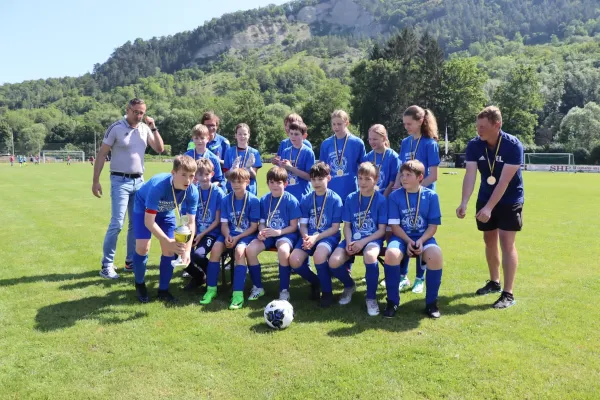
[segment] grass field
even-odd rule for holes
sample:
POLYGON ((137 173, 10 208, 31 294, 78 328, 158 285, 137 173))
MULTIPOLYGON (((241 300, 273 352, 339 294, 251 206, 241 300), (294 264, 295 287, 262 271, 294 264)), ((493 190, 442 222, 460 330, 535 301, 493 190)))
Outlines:
MULTIPOLYGON (((227 311, 228 296, 224 293, 208 308, 198 305, 200 295, 184 293, 179 271, 170 286, 182 303, 171 308, 156 301, 143 305, 135 299, 132 276, 124 273, 114 282, 98 277, 103 236, 109 221, 108 173, 103 173, 104 199, 91 196, 91 166, 55 164, 21 168, 0 164, 0 206, 3 222, 0 232, 0 393, 1 399, 198 399, 243 399, 549 398, 600 398, 600 365, 599 280, 600 175, 525 173, 526 200, 523 232, 517 236, 520 261, 515 294, 518 304, 502 312, 489 308, 497 296, 477 297, 472 293, 488 278, 480 232, 476 231, 474 219, 458 220, 453 213, 460 200, 462 175, 441 175, 438 188, 444 219, 436 237, 444 251, 445 265, 439 303, 443 318, 429 321, 422 313, 425 294, 402 293, 400 313, 392 320, 366 316, 363 282, 350 306, 320 310, 308 298, 309 286, 293 275, 291 292, 297 318, 287 331, 271 332, 263 322, 262 309, 277 293, 278 285, 273 253, 262 256, 267 293, 263 299, 239 311, 227 311)), ((157 285, 159 253, 156 242, 149 260, 148 284, 153 296, 157 285)), ((168 164, 148 164, 146 177, 169 169, 168 164)), ((121 266, 124 259, 124 238, 121 234, 116 263, 121 266)), ((354 277, 363 277, 364 265, 356 263, 354 277)), ((382 306, 386 295, 381 289, 377 294, 382 306)), ((259 193, 265 194, 266 185, 262 182, 259 193)), ((414 262, 409 277, 414 278, 414 262)))

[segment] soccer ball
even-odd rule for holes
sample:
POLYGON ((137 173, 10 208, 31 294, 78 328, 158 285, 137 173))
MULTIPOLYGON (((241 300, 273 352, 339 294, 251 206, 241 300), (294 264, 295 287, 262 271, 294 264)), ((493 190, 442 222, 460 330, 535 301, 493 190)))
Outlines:
POLYGON ((284 329, 288 327, 292 322, 294 317, 294 312, 293 307, 288 301, 282 300, 274 300, 265 307, 264 314, 265 321, 270 328, 277 329, 284 329))

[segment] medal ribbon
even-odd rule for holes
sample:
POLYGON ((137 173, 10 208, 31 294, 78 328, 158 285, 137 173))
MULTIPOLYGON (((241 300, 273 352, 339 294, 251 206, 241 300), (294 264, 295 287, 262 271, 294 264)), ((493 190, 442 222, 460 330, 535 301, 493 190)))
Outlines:
MULTIPOLYGON (((201 223, 203 221, 204 223, 207 212, 213 189, 212 183, 210 189, 206 203, 202 202, 204 209, 202 219, 201 223)), ((201 193, 200 194, 202 197, 201 193)))
POLYGON ((268 229, 270 227, 270 223, 272 219, 272 218, 277 210, 283 197, 283 192, 282 194, 277 202, 276 206, 275 207, 271 213, 271 203, 273 198, 272 194, 269 201, 268 217, 267 218, 266 225, 268 229))
POLYGON ((375 195, 375 191, 371 196, 367 207, 364 213, 363 218, 361 223, 360 215, 361 211, 360 211, 362 200, 362 194, 359 193, 359 204, 358 211, 359 209, 358 224, 358 229, 361 230, 363 226, 366 221, 366 218, 372 204, 375 195))
MULTIPOLYGON (((317 232, 318 231, 320 227, 323 213, 325 208, 325 207, 328 194, 326 191, 324 199, 322 204, 321 211, 317 220, 315 222, 317 232)), ((315 218, 317 215, 316 194, 316 193, 313 192, 313 200, 314 210, 315 218)))
MULTIPOLYGON (((411 224, 413 229, 416 228, 418 217, 419 207, 420 209, 421 193, 422 187, 419 187, 418 196, 415 212, 415 216, 414 219, 411 224)), ((409 200, 408 192, 406 190, 405 192, 407 205, 410 211, 411 208, 409 200)))
POLYGON ((414 137, 412 138, 411 143, 411 155, 410 153, 411 160, 412 160, 416 159, 416 155, 419 144, 422 137, 421 135, 417 141, 415 148, 413 153, 412 146, 414 142, 414 137))
MULTIPOLYGON (((248 192, 245 193, 245 194, 243 206, 238 219, 236 223, 236 230, 240 230, 241 223, 244 213, 248 197, 248 192)), ((235 197, 235 193, 232 192, 232 209, 234 213, 234 220, 235 218, 235 214, 236 212, 234 202, 235 197)))
POLYGON ((494 158, 493 163, 490 163, 487 145, 486 145, 485 149, 487 162, 490 169, 490 173, 492 177, 495 167, 496 159, 498 154, 502 138, 502 134, 499 134, 499 138, 496 149, 494 158))
POLYGON ((338 162, 338 166, 340 166, 343 159, 343 157, 348 140, 349 136, 349 133, 346 133, 346 135, 343 148, 341 153, 342 154, 338 155, 337 141, 337 138, 334 134, 334 145, 336 157, 338 162))
MULTIPOLYGON (((181 222, 181 216, 179 208, 178 201, 177 203, 175 192, 174 185, 173 182, 171 186, 172 188, 173 199, 175 206, 176 218, 178 222, 178 226, 181 222)), ((181 204, 185 201, 187 193, 187 189, 185 192, 184 190, 184 195, 182 200, 179 204, 181 204)))

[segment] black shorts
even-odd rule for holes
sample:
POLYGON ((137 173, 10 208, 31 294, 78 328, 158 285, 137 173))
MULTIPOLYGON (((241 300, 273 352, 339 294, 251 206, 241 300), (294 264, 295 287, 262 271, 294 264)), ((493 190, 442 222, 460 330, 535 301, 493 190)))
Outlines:
MULTIPOLYGON (((521 231, 523 223, 522 217, 523 203, 518 203, 514 204, 497 204, 492 211, 491 216, 488 222, 484 223, 476 219, 478 230, 481 231, 491 231, 497 229, 508 231, 521 231)), ((477 201, 476 210, 478 212, 485 206, 487 202, 477 201)))
POLYGON ((199 257, 207 258, 212 248, 216 241, 216 238, 212 236, 206 235, 201 240, 197 247, 196 245, 191 253, 199 257))

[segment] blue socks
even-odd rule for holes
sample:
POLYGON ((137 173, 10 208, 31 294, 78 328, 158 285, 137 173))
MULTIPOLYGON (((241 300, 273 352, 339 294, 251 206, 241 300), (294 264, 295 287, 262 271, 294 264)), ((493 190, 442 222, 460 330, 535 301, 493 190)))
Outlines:
POLYGON ((216 287, 218 282, 218 277, 220 269, 220 264, 217 260, 217 262, 213 262, 209 261, 206 273, 207 275, 207 286, 209 286, 216 287))
POLYGON ((159 280, 159 285, 158 290, 168 290, 170 282, 173 276, 174 268, 171 264, 171 261, 175 260, 178 256, 166 256, 162 255, 159 268, 160 273, 159 280))
POLYGON ((385 279, 386 285, 387 297, 393 304, 399 305, 400 299, 399 287, 400 279, 400 267, 396 266, 392 266, 384 263, 384 269, 385 279))
POLYGON ((325 263, 319 264, 315 264, 316 269, 321 288, 321 292, 326 293, 332 293, 332 282, 329 265, 326 261, 325 263))
POLYGON ((437 300, 442 277, 442 269, 438 270, 427 270, 426 279, 425 284, 426 282, 426 304, 430 304, 437 300))
POLYGON ((407 274, 408 276, 409 263, 410 257, 409 259, 408 255, 404 255, 400 263, 400 275, 406 276, 407 274))
POLYGON ((379 271, 377 262, 370 264, 365 264, 366 268, 366 287, 367 285, 366 299, 376 299, 376 295, 379 277, 379 271))
POLYGON ((289 266, 283 266, 279 263, 279 273, 280 287, 280 291, 287 290, 289 290, 290 283, 291 271, 289 266))
POLYGON ((345 288, 349 288, 354 286, 355 284, 353 280, 350 276, 349 271, 346 267, 347 263, 337 268, 330 268, 331 274, 333 276, 340 280, 343 284, 345 288))
POLYGON ((261 266, 259 263, 258 265, 254 265, 248 266, 249 274, 254 286, 258 288, 262 288, 261 275, 261 266))
POLYGON ((319 282, 319 278, 312 271, 309 267, 307 262, 305 262, 299 268, 295 269, 295 272, 303 278, 312 284, 317 284, 315 283, 319 282))
POLYGON ((145 275, 147 267, 146 268, 148 258, 148 254, 143 256, 136 253, 135 251, 133 258, 133 262, 135 282, 139 284, 144 283, 145 279, 145 275))
POLYGON ((244 265, 236 265, 234 268, 233 291, 242 291, 244 290, 245 282, 247 271, 247 267, 244 265))
POLYGON ((423 268, 422 261, 422 257, 420 256, 419 255, 416 259, 416 278, 423 280, 425 273, 425 269, 423 268))

